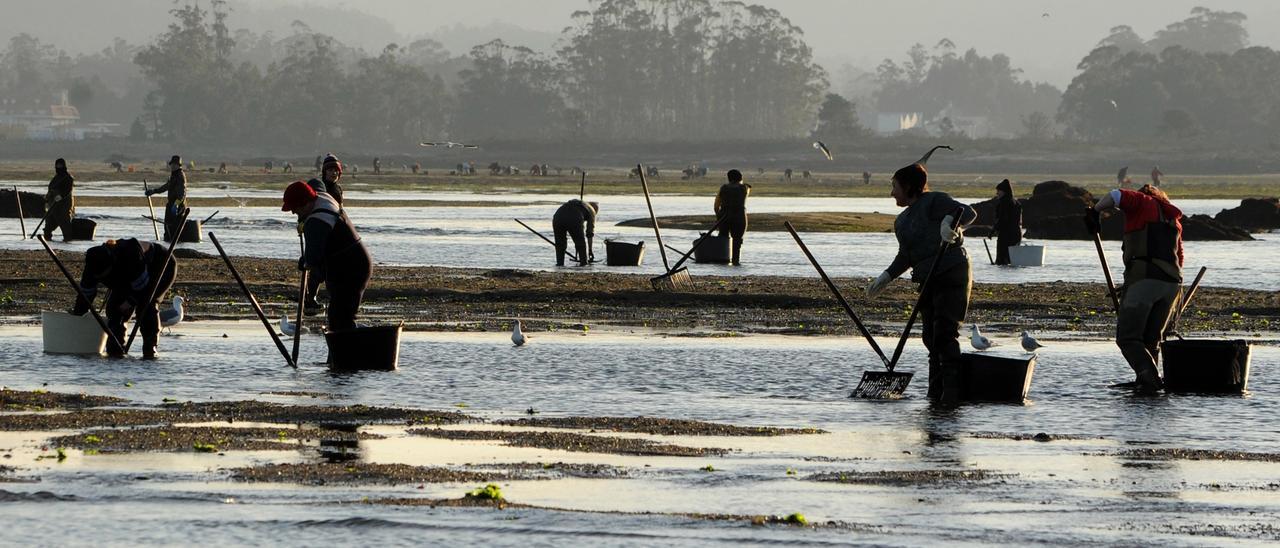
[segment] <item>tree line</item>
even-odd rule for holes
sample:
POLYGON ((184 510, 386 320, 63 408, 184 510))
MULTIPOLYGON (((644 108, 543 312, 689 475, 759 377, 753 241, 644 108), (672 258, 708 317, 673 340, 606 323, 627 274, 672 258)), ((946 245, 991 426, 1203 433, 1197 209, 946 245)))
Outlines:
MULTIPOLYGON (((65 89, 86 119, 125 120, 134 139, 204 144, 263 144, 312 148, 337 143, 371 146, 407 146, 421 139, 561 141, 566 140, 649 141, 763 140, 810 137, 852 140, 870 137, 855 101, 832 92, 825 70, 815 62, 801 30, 776 10, 727 0, 591 0, 590 9, 574 13, 555 51, 542 52, 496 39, 457 56, 427 38, 369 54, 296 22, 287 37, 229 29, 224 0, 175 5, 169 27, 150 44, 134 45, 119 40, 98 53, 73 57, 26 34, 12 38, 0 59, 0 107, 9 110, 46 106, 53 89, 65 89)), ((876 93, 863 99, 882 112, 920 112, 949 137, 962 138, 948 117, 983 117, 994 132, 1034 139, 1124 140, 1193 139, 1235 142, 1271 140, 1280 118, 1280 52, 1248 45, 1245 14, 1200 8, 1145 40, 1128 27, 1116 27, 1078 64, 1079 73, 1065 91, 1025 79, 1006 54, 963 53, 946 38, 930 49, 916 43, 901 60, 886 59, 875 71, 876 93)))

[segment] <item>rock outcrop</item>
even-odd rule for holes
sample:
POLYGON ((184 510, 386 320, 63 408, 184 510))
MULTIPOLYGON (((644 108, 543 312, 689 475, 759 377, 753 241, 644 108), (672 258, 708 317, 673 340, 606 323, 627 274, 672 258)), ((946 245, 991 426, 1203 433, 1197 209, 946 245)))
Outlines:
POLYGON ((1270 198, 1245 198, 1238 207, 1221 211, 1213 218, 1222 223, 1250 231, 1264 231, 1280 229, 1280 199, 1274 197, 1270 198))

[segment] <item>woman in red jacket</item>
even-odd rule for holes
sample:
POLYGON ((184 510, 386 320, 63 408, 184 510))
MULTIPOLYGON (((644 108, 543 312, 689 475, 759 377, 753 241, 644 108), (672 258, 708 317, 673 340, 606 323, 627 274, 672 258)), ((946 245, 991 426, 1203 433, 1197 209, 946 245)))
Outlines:
MULTIPOLYGON (((1125 215, 1123 243, 1125 268, 1122 300, 1117 322, 1116 342, 1125 358, 1137 375, 1136 383, 1139 391, 1153 393, 1163 388, 1156 366, 1162 336, 1181 289, 1183 257, 1181 211, 1171 203, 1165 193, 1152 185, 1146 185, 1137 191, 1117 188, 1101 198, 1094 208, 1096 212, 1119 208, 1125 215)), ((1095 218, 1089 225, 1096 230, 1098 225, 1095 218)))

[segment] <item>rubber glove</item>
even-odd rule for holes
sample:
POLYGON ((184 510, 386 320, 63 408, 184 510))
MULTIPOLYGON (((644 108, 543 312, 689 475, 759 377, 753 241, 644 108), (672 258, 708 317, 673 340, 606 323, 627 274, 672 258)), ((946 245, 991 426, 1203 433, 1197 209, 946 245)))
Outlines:
POLYGON ((297 267, 299 271, 305 271, 308 269, 305 261, 305 257, 300 257, 297 263, 297 267))
POLYGON ((960 238, 961 234, 958 230, 952 227, 954 220, 954 216, 948 215, 944 217, 940 226, 940 234, 942 241, 948 244, 953 244, 960 238))
POLYGON ((152 190, 149 189, 144 192, 145 196, 149 197, 154 195, 156 193, 152 190))
POLYGON ((58 203, 58 202, 62 201, 63 197, 60 195, 56 195, 53 200, 54 203, 58 203))
POLYGON ((1086 210, 1084 220, 1086 228, 1091 235, 1100 234, 1101 230, 1100 219, 1101 219, 1100 212, 1093 207, 1087 207, 1086 210))
POLYGON ((881 293, 893 278, 887 271, 884 271, 867 287, 866 292, 868 297, 874 297, 881 293))

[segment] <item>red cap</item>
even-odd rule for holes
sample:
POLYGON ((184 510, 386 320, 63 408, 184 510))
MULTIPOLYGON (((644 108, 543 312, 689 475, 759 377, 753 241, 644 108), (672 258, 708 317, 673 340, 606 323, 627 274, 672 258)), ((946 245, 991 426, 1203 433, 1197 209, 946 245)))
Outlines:
POLYGON ((295 181, 288 186, 284 192, 283 199, 282 211, 290 211, 299 208, 316 199, 318 194, 309 185, 302 181, 295 181))

